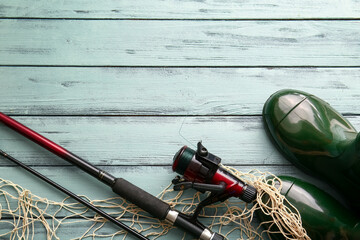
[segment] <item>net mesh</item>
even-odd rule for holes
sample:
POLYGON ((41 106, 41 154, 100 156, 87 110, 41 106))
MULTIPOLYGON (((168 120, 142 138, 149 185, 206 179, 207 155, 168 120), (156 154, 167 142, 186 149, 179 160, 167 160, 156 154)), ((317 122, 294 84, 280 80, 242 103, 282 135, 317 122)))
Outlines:
MULTIPOLYGON (((0 239, 44 239, 44 228, 46 235, 46 239, 61 239, 61 229, 71 226, 80 226, 80 233, 71 239, 128 239, 128 234, 123 230, 111 227, 112 231, 102 231, 108 223, 105 219, 80 204, 75 202, 68 197, 61 201, 52 201, 46 198, 34 195, 28 190, 16 184, 0 178, 0 230, 0 239)), ((250 204, 234 199, 208 206, 199 214, 200 221, 213 230, 223 235, 227 239, 271 239, 271 233, 282 233, 285 239, 310 239, 303 228, 299 212, 280 194, 281 180, 271 173, 254 170, 247 173, 241 172, 234 168, 222 166, 233 174, 256 188, 258 192, 256 201, 250 204), (269 221, 259 223, 256 217, 255 211, 260 211, 268 217, 269 221)), ((152 239, 166 239, 166 235, 174 231, 174 227, 165 221, 160 221, 151 217, 145 212, 134 205, 119 197, 97 200, 91 200, 85 196, 81 196, 93 204, 152 239)), ((198 192, 192 192, 174 191, 170 184, 158 196, 173 207, 189 215, 195 210, 196 206, 206 195, 198 192)), ((190 238, 185 233, 177 239, 190 238)))

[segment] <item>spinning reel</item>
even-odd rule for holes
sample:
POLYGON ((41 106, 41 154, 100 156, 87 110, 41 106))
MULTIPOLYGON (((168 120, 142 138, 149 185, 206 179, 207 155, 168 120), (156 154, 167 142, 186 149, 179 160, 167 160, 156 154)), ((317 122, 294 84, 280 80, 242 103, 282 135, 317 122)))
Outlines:
POLYGON ((236 197, 248 203, 252 202, 256 198, 257 192, 254 187, 245 183, 222 167, 220 165, 221 159, 213 154, 209 153, 200 141, 197 146, 197 150, 195 151, 185 146, 183 147, 175 154, 172 169, 179 174, 183 175, 183 177, 178 176, 173 179, 174 189, 178 191, 192 188, 201 192, 209 191, 211 194, 207 198, 200 202, 191 217, 191 219, 195 221, 202 209, 206 206, 219 201, 224 201, 231 197, 236 197))

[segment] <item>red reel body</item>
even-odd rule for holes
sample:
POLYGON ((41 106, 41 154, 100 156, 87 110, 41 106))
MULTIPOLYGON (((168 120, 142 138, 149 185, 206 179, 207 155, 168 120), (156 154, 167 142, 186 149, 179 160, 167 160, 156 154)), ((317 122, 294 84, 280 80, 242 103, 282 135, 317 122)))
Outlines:
POLYGON ((175 184, 175 189, 177 190, 189 188, 191 187, 197 190, 215 192, 219 195, 220 194, 226 199, 230 197, 237 197, 247 202, 252 202, 256 197, 257 192, 255 188, 247 184, 220 166, 221 159, 218 157, 208 152, 206 148, 199 141, 197 152, 185 146, 178 151, 174 157, 173 167, 173 171, 183 175, 183 179, 175 184))

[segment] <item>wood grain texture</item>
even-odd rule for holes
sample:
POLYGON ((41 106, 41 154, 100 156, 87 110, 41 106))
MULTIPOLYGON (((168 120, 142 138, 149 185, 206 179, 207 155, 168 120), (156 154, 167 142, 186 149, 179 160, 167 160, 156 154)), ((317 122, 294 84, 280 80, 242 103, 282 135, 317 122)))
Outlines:
POLYGON ((280 89, 289 88, 302 90, 313 94, 323 99, 340 112, 344 114, 360 114, 360 82, 355 80, 360 78, 360 68, 80 68, 74 68, 0 67, 0 86, 6 90, 1 93, 0 110, 8 114, 35 115, 172 115, 260 115, 264 103, 269 96, 280 89))
POLYGON ((221 1, 211 0, 207 1, 189 0, 180 2, 175 0, 166 1, 156 0, 145 0, 139 1, 125 0, 121 1, 111 0, 96 1, 92 0, 61 1, 55 0, 39 0, 33 1, 13 0, 9 1, 5 0, 0 0, 0 17, 4 17, 47 18, 123 18, 136 19, 140 18, 153 19, 157 19, 161 18, 168 19, 210 19, 277 19, 332 18, 360 18, 360 2, 357 0, 349 0, 345 1, 337 0, 330 1, 322 0, 315 1, 307 0, 295 1, 278 0, 262 1, 258 0, 250 1, 245 1, 227 0, 221 1))
MULTIPOLYGON (((203 144, 213 153, 222 158, 222 163, 226 165, 251 166, 256 167, 264 165, 282 166, 290 164, 278 152, 266 136, 262 123, 261 117, 145 117, 57 117, 16 117, 16 119, 43 135, 94 164, 99 165, 121 166, 126 165, 139 165, 143 166, 160 165, 170 166, 176 152, 184 145, 194 148, 198 141, 203 140, 203 144)), ((68 165, 67 163, 4 126, 0 124, 0 140, 2 149, 18 158, 25 163, 33 165, 55 165, 59 166, 68 165)), ((360 129, 360 117, 349 117, 349 121, 356 127, 360 129)), ((1 160, 0 165, 10 166, 9 162, 1 160)))
POLYGON ((68 65, 107 66, 360 66, 360 50, 359 37, 360 21, 123 21, 39 20, 0 20, 0 65, 68 65))

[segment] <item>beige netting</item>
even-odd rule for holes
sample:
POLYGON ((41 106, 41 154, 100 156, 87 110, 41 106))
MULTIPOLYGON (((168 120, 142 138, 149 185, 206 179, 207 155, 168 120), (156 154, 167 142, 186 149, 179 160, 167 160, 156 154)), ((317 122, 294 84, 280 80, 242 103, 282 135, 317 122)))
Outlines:
MULTIPOLYGON (((120 229, 110 233, 101 230, 107 224, 106 220, 77 203, 67 198, 60 202, 53 201, 34 195, 28 190, 7 180, 0 179, 0 239, 44 239, 44 230, 35 230, 46 228, 46 239, 60 239, 61 228, 67 225, 80 224, 82 233, 77 236, 71 236, 75 239, 98 239, 102 238, 113 239, 127 239, 127 233, 120 229)), ((267 225, 276 225, 280 232, 284 234, 286 239, 310 239, 302 227, 301 219, 297 210, 288 203, 280 193, 274 180, 281 184, 280 179, 269 173, 263 173, 255 170, 248 173, 243 173, 233 168, 225 167, 235 175, 256 187, 259 193, 255 204, 246 204, 239 200, 234 199, 206 207, 200 216, 203 223, 224 236, 228 239, 267 239, 270 231, 264 228, 265 223, 256 222, 255 211, 261 211, 270 217, 267 225)), ((135 229, 152 239, 156 239, 173 231, 173 227, 167 223, 150 217, 144 212, 132 204, 127 203, 120 197, 101 200, 92 200, 88 199, 91 203, 130 225, 135 229)), ((190 196, 188 192, 174 192, 170 185, 157 196, 184 213, 191 213, 199 201, 204 198, 203 194, 196 192, 190 196)), ((185 238, 185 233, 178 239, 185 238)))

